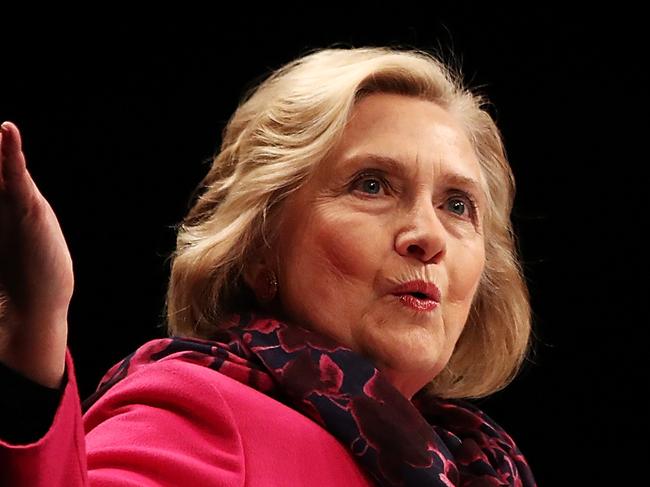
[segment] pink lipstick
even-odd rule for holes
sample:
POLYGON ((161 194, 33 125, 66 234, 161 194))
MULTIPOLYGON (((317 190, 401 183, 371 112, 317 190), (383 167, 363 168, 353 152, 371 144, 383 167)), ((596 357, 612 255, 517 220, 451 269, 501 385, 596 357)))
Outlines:
POLYGON ((438 288, 435 284, 420 280, 416 281, 410 281, 399 286, 392 290, 391 294, 395 295, 405 305, 419 311, 432 311, 440 305, 441 294, 438 288))

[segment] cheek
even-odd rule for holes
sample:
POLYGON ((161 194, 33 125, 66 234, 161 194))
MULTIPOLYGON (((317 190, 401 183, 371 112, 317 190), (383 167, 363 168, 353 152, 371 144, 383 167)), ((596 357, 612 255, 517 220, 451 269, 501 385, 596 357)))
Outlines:
POLYGON ((353 277, 364 273, 364 261, 361 247, 356 236, 349 232, 344 228, 333 226, 331 227, 322 227, 316 234, 316 239, 312 244, 318 248, 317 254, 320 254, 322 259, 332 273, 342 277, 353 277))
POLYGON ((283 275, 285 280, 283 304, 288 315, 305 326, 318 329, 350 347, 354 347, 349 323, 358 321, 359 313, 366 308, 372 292, 371 286, 378 268, 371 257, 374 253, 359 231, 342 219, 326 221, 317 218, 310 220, 310 225, 297 230, 293 237, 287 238, 283 244, 283 275))
POLYGON ((362 312, 367 306, 368 300, 374 296, 372 285, 380 268, 379 238, 359 221, 340 211, 335 214, 321 214, 307 220, 309 224, 296 231, 283 247, 287 283, 287 294, 285 303, 294 311, 300 308, 300 315, 311 317, 312 321, 326 321, 326 316, 331 320, 340 321, 362 312))
POLYGON ((469 306, 478 287, 479 281, 485 265, 485 256, 482 244, 472 247, 462 248, 462 254, 455 259, 454 262, 461 262, 463 265, 457 265, 452 267, 449 277, 450 286, 449 293, 449 298, 452 303, 463 306, 469 306))
POLYGON ((452 267, 448 275, 449 279, 448 298, 443 309, 443 314, 450 354, 452 353, 453 347, 463 330, 467 321, 471 307, 485 263, 484 254, 478 250, 463 252, 461 260, 455 260, 464 264, 452 267))
POLYGON ((370 282, 377 269, 377 238, 367 238, 374 234, 364 227, 363 223, 351 218, 343 218, 340 212, 338 215, 324 214, 312 227, 309 233, 312 237, 307 244, 310 248, 305 250, 312 253, 327 270, 332 275, 341 279, 355 281, 360 280, 366 285, 370 282))

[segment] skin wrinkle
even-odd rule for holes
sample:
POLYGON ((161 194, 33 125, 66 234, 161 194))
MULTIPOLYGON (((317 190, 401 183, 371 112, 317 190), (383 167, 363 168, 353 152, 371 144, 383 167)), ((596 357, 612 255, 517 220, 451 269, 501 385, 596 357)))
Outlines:
MULTIPOLYGON (((398 389, 408 398, 432 380, 446 365, 465 324, 485 263, 484 239, 479 226, 471 218, 451 211, 449 187, 444 175, 454 172, 481 181, 481 170, 474 151, 461 126, 450 114, 430 101, 391 94, 372 94, 359 102, 338 146, 316 169, 312 178, 285 200, 277 245, 279 293, 283 313, 293 321, 332 337, 371 360, 398 389), (378 167, 371 162, 360 160, 352 166, 341 162, 359 154, 375 154, 395 159, 408 167, 406 175, 388 174, 389 188, 385 189, 381 179, 372 175, 381 185, 378 193, 365 193, 363 185, 351 179, 359 169, 378 167), (390 293, 398 284, 418 278, 436 283, 442 294, 441 304, 434 311, 423 313, 406 306, 390 293)), ((276 261, 262 255, 260 264, 276 261)))
MULTIPOLYGON (((413 200, 426 191, 427 187, 427 183, 423 182, 416 184, 413 192, 408 192, 408 180, 420 180, 420 172, 419 168, 414 170, 414 174, 409 174, 408 171, 401 170, 394 168, 391 184, 391 189, 400 194, 404 193, 403 204, 409 211, 417 211, 417 205, 413 205, 413 200)), ((482 216, 481 211, 485 204, 486 198, 484 190, 480 189, 481 183, 478 182, 479 189, 469 192, 474 195, 475 201, 478 207, 476 216, 477 224, 475 231, 482 232, 481 224, 482 216)), ((457 183, 456 179, 463 178, 477 180, 457 173, 451 174, 444 174, 444 179, 451 181, 455 186, 457 183)), ((399 159, 394 157, 382 157, 381 160, 393 161, 386 163, 391 166, 396 165, 403 166, 399 159)), ((352 156, 352 160, 368 160, 362 155, 352 156)), ((442 164, 438 162, 438 173, 442 173, 442 164)), ((355 168, 358 162, 349 161, 355 168)), ((340 167, 339 171, 345 170, 345 167, 340 167)), ((467 185, 459 182, 460 187, 467 185)), ((419 155, 416 155, 414 159, 418 160, 419 155)), ((429 179, 434 181, 434 176, 429 179)), ((404 157, 405 161, 410 158, 404 157)), ((371 161, 376 160, 371 157, 371 161)))

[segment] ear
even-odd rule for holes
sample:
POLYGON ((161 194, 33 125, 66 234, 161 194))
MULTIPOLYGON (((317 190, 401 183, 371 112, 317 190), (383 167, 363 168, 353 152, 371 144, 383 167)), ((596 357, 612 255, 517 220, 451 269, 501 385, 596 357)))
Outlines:
POLYGON ((272 255, 271 251, 267 246, 261 247, 258 246, 254 252, 252 252, 252 256, 248 261, 243 269, 242 274, 244 281, 255 294, 258 298, 264 290, 265 283, 264 274, 270 270, 275 270, 275 260, 271 257, 272 255))
POLYGON ((265 267, 263 263, 260 260, 256 259, 252 262, 248 262, 242 273, 244 281, 253 292, 256 292, 256 288, 259 277, 265 267))

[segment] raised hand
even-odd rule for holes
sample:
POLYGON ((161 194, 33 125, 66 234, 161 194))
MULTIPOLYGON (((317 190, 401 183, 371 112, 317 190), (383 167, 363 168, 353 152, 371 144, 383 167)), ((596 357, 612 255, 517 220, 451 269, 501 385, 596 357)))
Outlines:
POLYGON ((51 207, 40 192, 28 172, 22 148, 20 132, 14 124, 6 122, 1 125, 0 140, 0 361, 31 379, 49 387, 59 387, 64 371, 67 336, 67 314, 74 287, 72 260, 58 221, 51 207))

